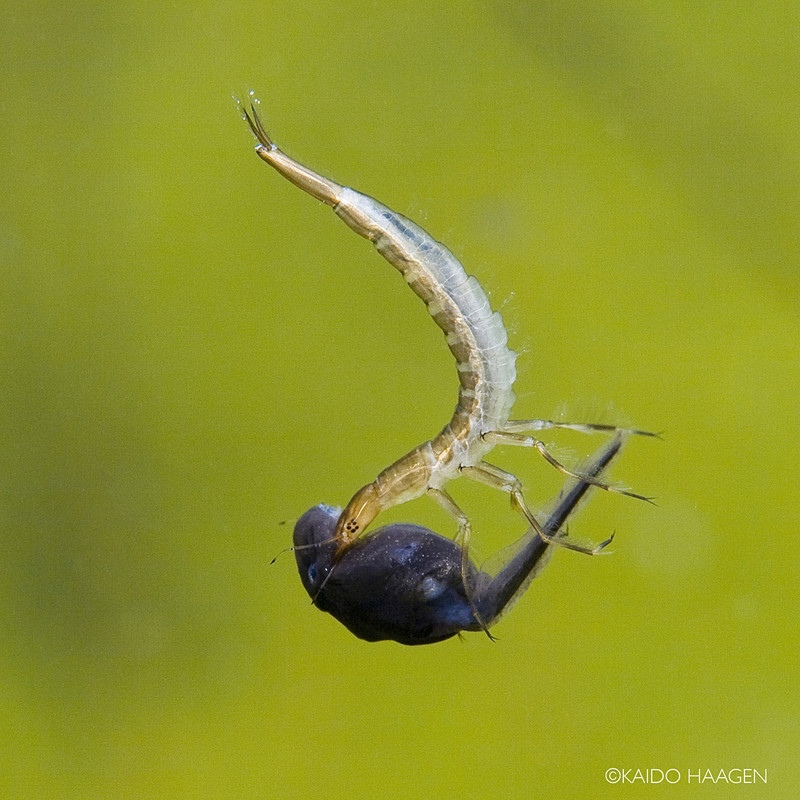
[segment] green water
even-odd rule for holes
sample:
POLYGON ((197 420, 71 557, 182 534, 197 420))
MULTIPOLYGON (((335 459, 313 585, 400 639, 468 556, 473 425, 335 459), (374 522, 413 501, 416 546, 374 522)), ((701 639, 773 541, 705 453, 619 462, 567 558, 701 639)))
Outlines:
MULTIPOLYGON (((2 438, 0 600, 0 796, 12 798, 441 798, 797 796, 800 695, 797 688, 798 542, 800 154, 795 4, 477 3, 274 3, 233 4, 7 4, 0 40, 4 188, 0 204, 2 438), (288 152, 418 220, 462 257, 503 311, 520 357, 517 416, 603 417, 665 432, 663 441, 632 441, 615 468, 615 477, 658 499, 658 507, 596 494, 573 530, 595 541, 617 531, 613 556, 593 559, 562 551, 496 631, 497 644, 478 634, 426 648, 364 643, 308 604, 289 554, 267 564, 290 540, 292 521, 314 502, 342 503, 389 462, 438 430, 453 409, 457 378, 439 332, 394 271, 327 211, 281 180, 256 158, 230 94, 257 89, 269 130, 288 152), (611 785, 607 769, 678 769, 676 785, 611 785), (690 771, 766 770, 768 785, 698 785, 690 771)), ((474 547, 486 555, 522 532, 502 496, 469 485, 452 491, 475 518, 474 547)), ((497 451, 493 461, 520 474, 534 506, 555 493, 560 479, 534 453, 497 451)), ((446 531, 449 522, 433 505, 422 500, 394 515, 446 531)), ((579 457, 598 445, 577 435, 557 437, 579 457)))

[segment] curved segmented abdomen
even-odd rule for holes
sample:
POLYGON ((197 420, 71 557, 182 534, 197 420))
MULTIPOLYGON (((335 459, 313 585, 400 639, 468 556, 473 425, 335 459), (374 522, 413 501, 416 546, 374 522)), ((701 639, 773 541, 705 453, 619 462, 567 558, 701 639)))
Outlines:
POLYGON ((437 241, 416 224, 370 197, 343 186, 334 212, 356 232, 372 241, 381 255, 401 272, 411 289, 423 300, 435 322, 445 333, 448 346, 456 359, 460 384, 458 411, 449 425, 457 436, 468 436, 464 423, 477 435, 486 430, 497 430, 507 421, 514 399, 512 388, 516 376, 514 352, 507 347, 507 333, 500 314, 492 311, 487 295, 476 278, 467 274, 461 264, 447 247, 437 241))

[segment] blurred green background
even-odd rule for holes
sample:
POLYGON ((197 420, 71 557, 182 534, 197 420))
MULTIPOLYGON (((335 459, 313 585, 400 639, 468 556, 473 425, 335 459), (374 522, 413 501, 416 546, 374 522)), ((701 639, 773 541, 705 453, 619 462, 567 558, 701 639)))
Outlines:
MULTIPOLYGON (((361 2, 170 4, 135 1, 123 4, 6 3, 0 41, 4 191, 0 200, 1 350, 0 796, 9 798, 706 797, 710 786, 687 783, 688 771, 752 768, 768 772, 768 785, 717 788, 716 796, 796 797, 800 786, 800 693, 797 687, 799 557, 797 501, 800 257, 800 32, 796 3, 361 2), (593 559, 562 551, 496 631, 499 643, 475 634, 424 649, 361 642, 308 603, 289 553, 268 564, 290 541, 292 520, 317 501, 340 504, 393 459, 436 432, 452 412, 457 378, 440 333, 394 271, 329 213, 259 163, 230 96, 253 88, 277 143, 306 163, 416 219, 451 247, 488 288, 519 352, 516 416, 623 420, 665 433, 665 441, 632 441, 616 466, 614 477, 658 498, 658 507, 596 494, 572 530, 595 541, 617 530, 613 556, 593 559), (612 768, 680 770, 676 786, 611 785, 603 775, 612 768)), ((476 518, 475 551, 485 556, 523 532, 503 497, 479 487, 455 485, 452 493, 476 518)), ((561 481, 535 453, 496 451, 493 461, 521 475, 533 505, 547 501, 561 481)), ((426 500, 393 516, 448 531, 449 520, 426 500)), ((552 439, 581 456, 600 443, 576 434, 552 439)))

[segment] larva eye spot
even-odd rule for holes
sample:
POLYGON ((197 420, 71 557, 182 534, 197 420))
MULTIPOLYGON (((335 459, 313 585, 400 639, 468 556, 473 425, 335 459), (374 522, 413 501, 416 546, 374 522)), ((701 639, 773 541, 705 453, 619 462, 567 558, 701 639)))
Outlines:
POLYGON ((373 484, 368 484, 357 492, 345 509, 341 516, 337 526, 336 535, 346 543, 351 542, 365 531, 380 511, 381 507, 377 492, 373 484))

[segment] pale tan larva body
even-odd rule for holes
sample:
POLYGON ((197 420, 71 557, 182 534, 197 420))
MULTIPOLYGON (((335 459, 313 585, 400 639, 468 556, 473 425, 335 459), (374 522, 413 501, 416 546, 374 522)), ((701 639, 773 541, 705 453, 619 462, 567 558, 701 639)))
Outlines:
MULTIPOLYGON (((441 328, 457 364, 460 385, 457 405, 453 417, 438 434, 393 463, 355 494, 339 518, 335 535, 345 547, 360 535, 381 511, 427 494, 435 498, 458 522, 460 535, 465 542, 469 532, 469 521, 445 490, 446 483, 462 474, 510 493, 512 503, 543 537, 542 528, 523 500, 519 479, 483 460, 498 442, 533 447, 561 471, 604 489, 633 494, 586 476, 574 475, 551 456, 541 441, 523 432, 558 427, 580 430, 622 430, 613 426, 560 423, 544 420, 509 421, 513 404, 516 354, 507 346, 507 333, 500 314, 492 310, 486 293, 474 276, 469 276, 453 253, 413 222, 370 197, 324 177, 287 156, 269 139, 252 104, 249 110, 240 105, 243 115, 259 142, 255 149, 261 158, 292 183, 329 206, 355 232, 371 241, 381 255, 401 273, 412 290, 422 299, 435 322, 441 328)), ((597 550, 566 541, 558 542, 573 549, 592 552, 597 550)))
POLYGON ((387 468, 355 498, 343 516, 343 532, 353 535, 365 527, 358 514, 360 501, 365 499, 377 506, 378 512, 429 492, 448 505, 443 487, 468 467, 477 467, 495 444, 484 434, 504 429, 513 405, 516 354, 508 348, 506 330, 499 312, 493 312, 485 292, 474 276, 468 276, 453 254, 414 223, 371 198, 343 187, 334 210, 354 231, 371 240, 381 254, 399 270, 410 287, 423 301, 434 320, 444 332, 448 345, 456 360, 460 386, 457 405, 453 417, 436 437, 420 445, 387 468))

